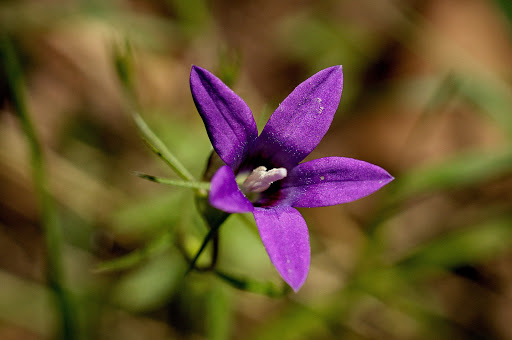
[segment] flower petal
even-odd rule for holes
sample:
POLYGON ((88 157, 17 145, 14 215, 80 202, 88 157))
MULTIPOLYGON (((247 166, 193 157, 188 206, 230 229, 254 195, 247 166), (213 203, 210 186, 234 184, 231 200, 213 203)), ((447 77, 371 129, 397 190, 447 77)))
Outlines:
POLYGON ((211 142, 215 150, 223 161, 234 170, 240 165, 258 134, 257 128, 251 110, 243 100, 220 80, 208 71, 197 66, 192 66, 190 77, 190 85, 193 98, 198 111, 204 123, 211 142))
POLYGON ((273 166, 290 168, 302 161, 319 143, 327 131, 339 104, 343 86, 343 79, 342 66, 335 66, 320 71, 296 87, 291 93, 279 106, 270 118, 257 140, 255 147, 255 153, 263 159, 268 159, 273 166))
POLYGON ((240 190, 236 182, 235 176, 232 170, 227 166, 222 166, 215 174, 212 178, 210 186, 209 201, 212 206, 220 210, 230 213, 235 213, 252 212, 254 208, 252 204, 240 190))
POLYGON ((310 250, 308 229, 305 221, 301 215, 296 209, 289 207, 281 207, 272 209, 256 208, 253 212, 262 241, 273 264, 283 279, 297 292, 304 283, 308 275, 310 262, 310 250))
POLYGON ((311 207, 328 206, 353 201, 366 196, 376 191, 393 180, 393 177, 383 169, 375 165, 355 159, 339 157, 327 157, 314 160, 300 164, 289 172, 288 176, 283 182, 281 193, 284 202, 295 207, 311 207))

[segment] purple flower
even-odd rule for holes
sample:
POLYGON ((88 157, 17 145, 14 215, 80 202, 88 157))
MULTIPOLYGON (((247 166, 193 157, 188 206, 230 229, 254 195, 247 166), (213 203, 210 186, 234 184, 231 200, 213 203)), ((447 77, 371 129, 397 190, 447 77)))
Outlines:
POLYGON ((363 161, 340 157, 328 157, 300 163, 319 143, 327 131, 339 104, 343 85, 342 66, 330 67, 317 73, 296 87, 275 111, 259 136, 252 112, 244 101, 219 79, 203 68, 192 66, 190 78, 191 92, 214 149, 226 165, 220 167, 211 180, 209 203, 215 208, 230 213, 253 212, 262 241, 273 264, 284 280, 296 291, 304 284, 308 273, 310 262, 310 250, 308 229, 305 221, 295 207, 318 207, 350 202, 371 194, 394 179, 380 167, 363 161))

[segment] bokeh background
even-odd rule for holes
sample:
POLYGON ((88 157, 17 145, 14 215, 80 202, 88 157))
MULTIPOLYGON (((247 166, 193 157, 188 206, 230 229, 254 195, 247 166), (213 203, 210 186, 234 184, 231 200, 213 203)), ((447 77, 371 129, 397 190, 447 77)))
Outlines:
MULTIPOLYGON (((27 105, 42 147, 49 186, 55 202, 61 235, 62 284, 71 303, 66 313, 74 326, 67 334, 60 320, 62 313, 47 278, 49 253, 31 169, 29 145, 14 106, 4 57, 0 87, 0 339, 52 339, 58 337, 78 339, 512 339, 512 3, 508 0, 298 0, 151 0, 24 0, 0 1, 0 34, 9 40, 21 66, 27 105), (236 288, 213 273, 186 273, 183 252, 194 254, 207 231, 195 208, 193 191, 145 181, 133 175, 133 170, 176 179, 174 173, 144 145, 129 113, 130 104, 115 70, 120 51, 130 54, 135 91, 142 118, 196 177, 200 177, 212 148, 189 93, 188 76, 192 63, 209 69, 231 86, 251 107, 260 127, 281 101, 298 83, 327 66, 344 65, 344 94, 330 130, 309 159, 334 155, 361 159, 384 167, 397 179, 376 194, 352 203, 332 207, 301 210, 311 232, 312 260, 310 276, 299 293, 273 297, 236 288)), ((250 216, 231 216, 221 229, 218 268, 245 280, 282 284, 267 257, 250 216)))

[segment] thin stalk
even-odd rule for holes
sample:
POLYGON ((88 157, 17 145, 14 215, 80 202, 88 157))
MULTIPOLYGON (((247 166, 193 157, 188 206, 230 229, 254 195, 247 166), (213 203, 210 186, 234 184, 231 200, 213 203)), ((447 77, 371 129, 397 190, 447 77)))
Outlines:
POLYGON ((159 177, 138 172, 134 172, 135 175, 141 178, 157 183, 169 185, 179 187, 195 189, 204 190, 209 190, 210 186, 210 182, 202 182, 188 181, 176 180, 167 178, 159 177))
POLYGON ((270 282, 262 282, 249 279, 232 275, 218 270, 214 270, 214 273, 221 279, 233 287, 241 290, 255 293, 265 295, 269 297, 275 297, 279 298, 287 295, 292 289, 286 284, 281 287, 277 287, 274 283, 270 282))
POLYGON ((77 331, 74 307, 66 290, 63 277, 62 250, 62 238, 55 205, 49 190, 42 152, 42 148, 39 141, 26 104, 22 71, 13 46, 9 38, 2 36, 1 47, 2 62, 5 70, 10 98, 15 112, 18 116, 29 146, 33 179, 39 205, 44 236, 45 247, 47 255, 47 281, 55 299, 56 308, 60 318, 60 338, 67 340, 75 339, 77 331))
POLYGON ((219 241, 218 232, 220 225, 218 227, 209 229, 209 230, 203 241, 200 248, 196 253, 193 259, 189 260, 189 266, 185 274, 185 275, 194 269, 202 271, 206 271, 211 270, 215 267, 218 255, 218 246, 219 241), (197 267, 196 264, 200 256, 206 248, 211 239, 212 241, 212 253, 210 265, 206 267, 197 267))
POLYGON ((186 181, 195 181, 194 177, 166 146, 156 135, 149 127, 140 115, 136 111, 132 111, 132 117, 138 128, 144 141, 149 148, 156 154, 181 178, 186 181))
MULTIPOLYGON (((180 178, 189 183, 151 176, 142 174, 138 176, 154 182, 198 189, 196 197, 201 203, 200 210, 210 229, 194 258, 189 261, 190 265, 187 273, 194 269, 199 270, 203 269, 196 267, 196 263, 202 253, 206 248, 209 242, 212 241, 212 256, 210 265, 204 268, 206 270, 210 270, 215 267, 218 255, 218 248, 219 238, 218 231, 223 221, 230 215, 212 208, 205 201, 209 187, 208 183, 202 182, 197 182, 194 177, 168 149, 165 145, 149 127, 139 114, 140 108, 134 85, 133 68, 133 57, 130 44, 126 42, 124 47, 114 46, 114 59, 118 77, 123 87, 124 92, 132 117, 138 128, 144 141, 153 152, 168 164, 171 168, 180 178)), ((185 251, 184 253, 188 261, 189 260, 185 251)))
POLYGON ((140 115, 141 107, 135 90, 133 72, 133 57, 130 44, 126 42, 124 47, 114 46, 114 65, 116 69, 119 81, 120 81, 127 104, 127 109, 131 114, 133 120, 137 126, 143 140, 150 149, 159 157, 182 179, 186 181, 195 181, 194 177, 166 146, 151 129, 140 115))

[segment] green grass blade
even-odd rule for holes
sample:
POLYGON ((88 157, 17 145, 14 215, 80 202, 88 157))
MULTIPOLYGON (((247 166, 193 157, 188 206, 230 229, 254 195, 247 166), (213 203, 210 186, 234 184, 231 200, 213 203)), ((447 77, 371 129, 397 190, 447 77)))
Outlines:
POLYGON ((25 97, 24 88, 23 72, 10 38, 3 36, 0 41, 0 56, 7 78, 8 91, 15 111, 20 121, 29 145, 33 179, 39 204, 47 256, 47 278, 49 286, 53 292, 60 320, 60 338, 69 340, 77 338, 76 312, 70 296, 65 287, 63 271, 62 248, 62 237, 54 202, 49 189, 41 144, 30 116, 25 97))

